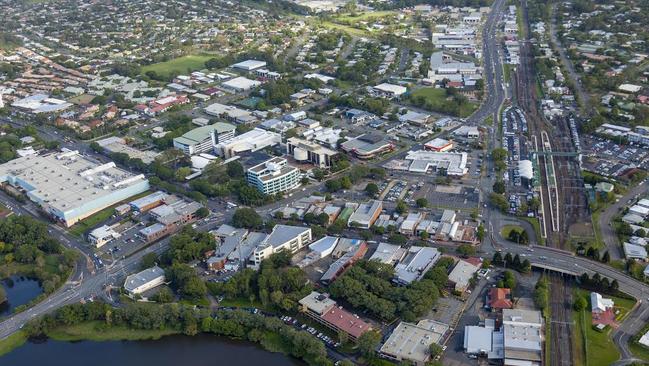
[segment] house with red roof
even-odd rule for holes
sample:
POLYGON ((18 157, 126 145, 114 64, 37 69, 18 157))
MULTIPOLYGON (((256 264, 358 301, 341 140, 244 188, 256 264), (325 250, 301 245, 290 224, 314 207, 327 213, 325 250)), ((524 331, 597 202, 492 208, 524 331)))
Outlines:
POLYGON ((513 309, 513 303, 511 297, 511 290, 507 288, 491 288, 488 292, 486 302, 487 307, 494 311, 498 311, 504 309, 513 309))

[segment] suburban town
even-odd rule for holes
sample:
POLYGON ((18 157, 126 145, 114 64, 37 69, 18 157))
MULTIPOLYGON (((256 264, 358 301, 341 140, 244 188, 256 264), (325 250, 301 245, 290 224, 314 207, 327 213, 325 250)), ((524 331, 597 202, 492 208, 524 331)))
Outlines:
POLYGON ((438 366, 649 365, 649 2, 636 0, 609 2, 517 0, 398 1, 394 0, 154 1, 1 0, 0 33, 0 365, 10 365, 187 365, 438 366))

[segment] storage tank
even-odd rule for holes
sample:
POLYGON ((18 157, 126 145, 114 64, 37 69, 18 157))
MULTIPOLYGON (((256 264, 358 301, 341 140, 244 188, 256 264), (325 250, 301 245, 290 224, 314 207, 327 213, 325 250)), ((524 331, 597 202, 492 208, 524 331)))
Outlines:
POLYGON ((306 150, 299 147, 296 147, 294 150, 294 156, 295 160, 299 161, 303 161, 308 160, 308 153, 306 150))

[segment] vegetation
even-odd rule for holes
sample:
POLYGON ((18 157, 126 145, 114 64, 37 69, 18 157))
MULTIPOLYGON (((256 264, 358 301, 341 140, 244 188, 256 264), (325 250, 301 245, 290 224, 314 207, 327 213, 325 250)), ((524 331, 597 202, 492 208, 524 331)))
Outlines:
POLYGON ((258 229, 263 226, 263 221, 261 217, 254 209, 250 208, 240 208, 235 211, 232 219, 232 223, 236 228, 258 229))
POLYGON ((355 264, 334 282, 330 285, 329 290, 332 297, 343 300, 353 307, 383 320, 391 320, 398 316, 406 321, 412 321, 430 310, 439 296, 439 289, 435 282, 428 277, 405 286, 397 286, 391 281, 394 277, 394 267, 378 262, 361 260, 355 264))
POLYGON ((141 67, 141 72, 143 73, 152 79, 168 81, 178 75, 183 74, 202 69, 205 67, 205 63, 212 58, 206 55, 189 55, 162 62, 148 65, 141 67))
POLYGON ((264 308, 286 311, 298 311, 298 301, 312 291, 312 287, 302 269, 290 266, 290 255, 284 252, 274 254, 261 263, 259 272, 251 269, 245 269, 236 274, 228 281, 224 283, 209 283, 210 292, 216 295, 222 295, 229 299, 243 299, 252 302, 259 301, 264 308))
POLYGON ((543 313, 546 314, 549 310, 548 305, 549 307, 549 297, 550 293, 549 282, 546 277, 542 276, 537 282, 535 286, 533 296, 534 302, 536 306, 540 308, 543 313))
POLYGON ((453 88, 444 89, 442 88, 421 88, 411 93, 410 102, 415 105, 430 111, 448 114, 464 118, 472 114, 477 107, 475 103, 470 102, 466 97, 453 88))
POLYGON ((76 254, 71 251, 65 250, 61 244, 49 235, 45 224, 28 216, 14 215, 0 221, 0 279, 17 273, 38 279, 42 285, 44 295, 37 297, 34 301, 39 301, 46 295, 51 293, 66 281, 74 265, 76 254))
POLYGON ((27 334, 23 331, 18 331, 8 337, 4 339, 0 340, 0 357, 23 345, 27 340, 27 334))
POLYGON ((265 349, 282 352, 303 360, 312 365, 331 365, 327 359, 324 344, 305 332, 296 330, 279 319, 242 311, 218 311, 212 313, 189 306, 174 304, 157 305, 149 304, 130 304, 124 307, 114 308, 98 301, 85 304, 75 304, 66 306, 31 322, 24 328, 29 336, 51 336, 63 339, 148 339, 176 333, 194 335, 200 332, 210 333, 260 343, 265 349), (269 349, 269 343, 276 346, 269 349))
MULTIPOLYGON (((619 352, 610 337, 610 328, 601 333, 592 326, 592 316, 590 310, 590 304, 588 304, 580 311, 573 309, 573 317, 576 321, 576 333, 583 335, 585 340, 584 351, 587 365, 592 366, 600 366, 609 365, 615 362, 619 357, 619 352)), ((616 317, 617 322, 622 320, 628 313, 636 301, 630 299, 612 296, 608 296, 613 299, 615 305, 615 309, 621 311, 616 317)), ((589 290, 575 289, 573 293, 573 297, 578 298, 589 298, 589 290)))
POLYGON ((504 258, 500 252, 496 252, 493 256, 492 263, 497 266, 503 266, 514 269, 522 273, 529 273, 531 270, 531 262, 527 259, 521 260, 519 255, 512 256, 510 252, 506 253, 504 258))

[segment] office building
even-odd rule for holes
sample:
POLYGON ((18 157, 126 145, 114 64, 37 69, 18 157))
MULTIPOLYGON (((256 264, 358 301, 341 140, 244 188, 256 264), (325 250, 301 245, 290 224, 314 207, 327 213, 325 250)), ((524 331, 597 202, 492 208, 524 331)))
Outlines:
POLYGON ((480 268, 476 265, 467 261, 463 260, 459 260, 451 272, 448 277, 449 282, 454 285, 454 290, 460 292, 464 292, 467 288, 471 279, 474 275, 480 268))
POLYGON ((371 202, 360 204, 358 207, 348 219, 348 225, 360 228, 370 229, 381 213, 383 208, 382 201, 376 200, 369 201, 371 202))
POLYGON ((272 231, 254 251, 250 259, 254 267, 258 267, 261 262, 273 254, 282 251, 288 251, 293 254, 311 242, 312 238, 311 228, 306 227, 282 225, 276 225, 272 231))
POLYGON ((333 157, 339 154, 338 152, 320 145, 316 143, 295 137, 287 139, 287 154, 293 157, 297 162, 308 162, 320 168, 327 168, 331 166, 333 157))
POLYGON ((212 125, 208 125, 196 128, 180 136, 173 139, 173 146, 187 155, 192 155, 213 152, 217 143, 228 140, 234 137, 235 130, 235 126, 225 123, 219 122, 212 125))
POLYGON ((40 206, 47 213, 68 227, 85 218, 101 210, 149 189, 149 182, 142 174, 136 175, 116 167, 114 162, 99 164, 86 158, 75 151, 66 150, 61 152, 42 155, 30 155, 12 160, 0 166, 0 182, 5 182, 25 191, 28 198, 40 206))
POLYGON ((418 150, 420 151, 409 151, 405 159, 412 161, 407 169, 411 172, 426 173, 434 171, 451 176, 461 177, 467 174, 468 170, 467 165, 468 157, 467 153, 436 152, 432 151, 418 150))
POLYGON ((256 188, 261 192, 268 195, 284 192, 297 188, 300 184, 300 176, 299 169, 289 165, 286 159, 279 157, 275 157, 250 168, 246 171, 247 182, 256 188))
POLYGON ((252 71, 266 67, 267 63, 265 61, 253 60, 247 60, 231 65, 232 68, 241 70, 246 71, 252 71))

